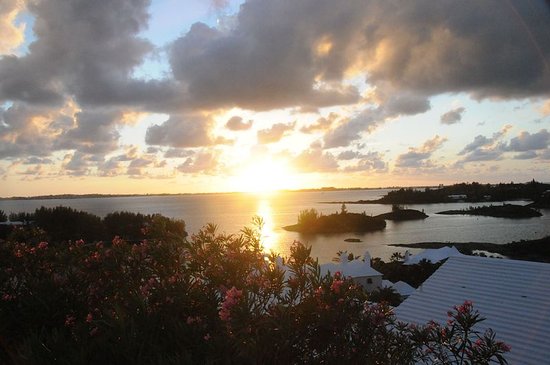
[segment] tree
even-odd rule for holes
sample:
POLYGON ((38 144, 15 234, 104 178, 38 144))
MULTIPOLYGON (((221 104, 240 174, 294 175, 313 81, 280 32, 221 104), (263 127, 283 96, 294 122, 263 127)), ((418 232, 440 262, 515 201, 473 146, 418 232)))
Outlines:
POLYGON ((6 222, 8 218, 6 214, 3 210, 0 210, 0 222, 6 222))

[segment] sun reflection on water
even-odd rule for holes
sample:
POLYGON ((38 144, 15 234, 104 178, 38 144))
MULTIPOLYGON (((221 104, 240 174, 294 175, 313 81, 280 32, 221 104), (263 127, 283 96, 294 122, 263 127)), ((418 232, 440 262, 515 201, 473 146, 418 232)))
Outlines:
POLYGON ((279 238, 279 234, 275 231, 275 227, 273 217, 270 201, 266 199, 261 199, 258 204, 257 215, 263 219, 263 226, 260 233, 261 235, 261 241, 265 252, 268 253, 272 251, 278 252, 279 238))

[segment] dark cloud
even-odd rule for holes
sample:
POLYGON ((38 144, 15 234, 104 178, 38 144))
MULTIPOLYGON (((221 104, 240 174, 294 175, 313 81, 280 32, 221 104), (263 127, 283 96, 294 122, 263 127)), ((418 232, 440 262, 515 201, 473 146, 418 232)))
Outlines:
POLYGON ((238 131, 249 130, 252 126, 254 121, 250 120, 248 122, 244 122, 242 118, 238 116, 233 116, 227 121, 226 125, 225 125, 227 129, 234 131, 238 131))
POLYGON ((512 127, 511 125, 506 125, 499 131, 494 133, 492 137, 488 138, 482 135, 476 136, 473 141, 464 147, 458 154, 460 156, 465 155, 472 152, 477 151, 483 148, 489 148, 497 143, 501 138, 505 136, 512 127))
POLYGON ((282 123, 275 124, 270 128, 257 131, 257 138, 259 143, 263 144, 274 143, 279 141, 288 133, 293 130, 296 124, 295 122, 286 124, 282 123))
POLYGON ((117 150, 119 147, 118 143, 120 135, 117 129, 117 125, 123 118, 123 114, 118 111, 104 111, 100 109, 95 109, 91 111, 86 110, 75 114, 74 123, 74 127, 66 130, 57 138, 54 148, 57 150, 75 150, 86 153, 95 154, 103 154, 117 150))
POLYGON ((90 159, 90 155, 77 151, 72 154, 67 154, 64 161, 62 166, 66 174, 74 176, 79 176, 88 175, 92 166, 90 159))
POLYGON ((526 160, 533 159, 538 157, 537 153, 534 151, 525 151, 527 152, 520 153, 514 156, 514 159, 521 160, 526 160))
POLYGON ((159 125, 153 125, 147 129, 145 141, 148 145, 167 146, 177 148, 184 148, 208 146, 227 143, 227 140, 216 138, 211 135, 212 121, 201 116, 193 115, 173 115, 166 121, 159 125))
POLYGON ((6 158, 26 156, 31 156, 44 157, 49 155, 54 149, 53 145, 56 137, 60 130, 56 127, 55 118, 60 118, 59 114, 47 108, 43 108, 20 105, 13 105, 6 109, 0 109, 0 158, 6 158))
POLYGON ((464 107, 460 107, 451 110, 441 115, 440 119, 440 123, 449 125, 454 124, 460 122, 462 118, 462 114, 464 113, 465 109, 464 107))
POLYGON ((520 135, 511 139, 507 150, 518 152, 524 152, 545 149, 549 147, 550 141, 550 133, 545 129, 543 129, 538 132, 531 134, 525 131, 521 132, 520 135))
MULTIPOLYGON (((356 91, 342 87, 341 82, 346 71, 352 70, 365 73, 370 83, 377 85, 388 84, 397 90, 408 91, 420 98, 447 92, 467 92, 479 97, 524 97, 549 94, 550 85, 548 28, 550 13, 544 0, 525 1, 513 0, 502 4, 498 1, 448 0, 433 3, 429 1, 348 1, 344 4, 330 1, 305 0, 299 2, 256 0, 242 4, 235 27, 225 32, 198 23, 172 45, 170 60, 175 77, 184 85, 192 102, 204 107, 239 106, 252 109, 263 109, 287 106, 330 105, 356 101, 356 91)), ((395 106, 406 114, 426 109, 426 104, 412 102, 395 106)))

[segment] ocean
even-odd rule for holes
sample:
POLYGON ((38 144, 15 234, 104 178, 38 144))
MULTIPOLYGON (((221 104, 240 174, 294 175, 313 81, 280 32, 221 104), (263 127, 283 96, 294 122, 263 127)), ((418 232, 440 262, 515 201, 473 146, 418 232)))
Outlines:
MULTIPOLYGON (((372 256, 387 260, 393 252, 405 252, 404 248, 389 246, 391 244, 435 241, 448 242, 481 242, 506 243, 523 239, 535 239, 550 235, 550 210, 541 210, 543 217, 523 219, 512 219, 474 216, 437 215, 441 210, 460 209, 484 204, 459 203, 406 205, 412 209, 423 210, 430 216, 424 220, 400 222, 387 221, 387 227, 382 231, 358 234, 307 235, 286 231, 281 227, 295 223, 300 210, 312 208, 326 214, 340 211, 341 204, 328 204, 324 202, 368 200, 376 199, 386 194, 388 189, 366 190, 275 192, 266 194, 236 193, 203 194, 191 195, 116 197, 36 200, 0 200, 0 209, 6 212, 31 212, 40 207, 67 206, 102 216, 115 211, 127 211, 146 214, 158 213, 173 218, 183 219, 190 234, 196 232, 207 223, 216 223, 220 232, 239 234, 242 227, 251 226, 252 218, 256 215, 263 217, 262 241, 266 250, 286 255, 294 241, 300 241, 312 247, 312 255, 322 263, 331 261, 340 249, 362 256, 367 249, 372 256), (345 238, 359 238, 362 242, 345 242, 345 238)), ((391 211, 391 205, 369 204, 347 204, 348 212, 365 212, 369 215, 375 215, 391 211)), ((525 200, 513 204, 528 204, 525 200)), ((412 254, 418 250, 411 249, 412 254)))

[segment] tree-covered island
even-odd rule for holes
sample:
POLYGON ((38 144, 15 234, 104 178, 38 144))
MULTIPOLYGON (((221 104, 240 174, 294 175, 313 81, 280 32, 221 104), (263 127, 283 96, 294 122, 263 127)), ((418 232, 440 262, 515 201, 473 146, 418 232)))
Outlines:
POLYGON ((366 204, 423 204, 450 203, 459 201, 468 202, 497 202, 513 200, 526 200, 539 201, 549 203, 542 198, 547 195, 550 190, 550 184, 541 183, 533 180, 527 183, 515 183, 481 184, 476 182, 468 183, 462 183, 446 186, 419 188, 403 188, 391 191, 381 198, 373 200, 364 200, 340 202, 329 202, 327 203, 366 204))
POLYGON ((424 219, 429 216, 422 211, 411 209, 407 209, 400 206, 401 205, 393 204, 391 212, 385 213, 375 216, 376 218, 380 218, 386 220, 398 221, 417 220, 424 219))
POLYGON ((504 204, 502 205, 494 205, 475 207, 469 207, 468 209, 456 210, 450 210, 439 212, 436 214, 447 215, 464 215, 485 216, 503 218, 508 218, 517 219, 537 217, 543 216, 540 212, 532 208, 525 206, 509 204, 504 204))
POLYGON ((381 230, 386 227, 386 223, 384 219, 377 217, 373 217, 369 216, 364 213, 348 213, 343 203, 341 212, 328 215, 321 214, 314 209, 310 209, 301 211, 298 216, 298 224, 282 227, 288 231, 293 231, 303 233, 338 233, 361 232, 367 232, 381 230))

